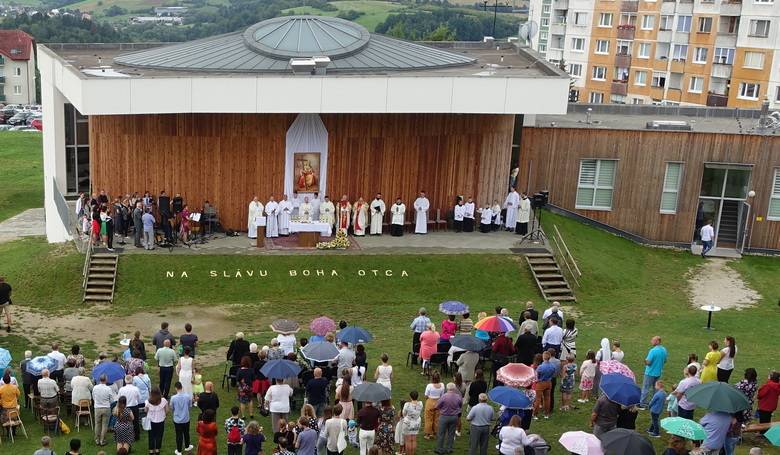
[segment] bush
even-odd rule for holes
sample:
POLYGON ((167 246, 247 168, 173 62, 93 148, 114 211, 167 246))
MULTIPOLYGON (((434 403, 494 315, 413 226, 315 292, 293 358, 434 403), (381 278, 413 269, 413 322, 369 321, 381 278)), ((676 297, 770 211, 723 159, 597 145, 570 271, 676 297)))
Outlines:
POLYGON ((338 12, 340 13, 336 17, 341 18, 347 20, 353 21, 363 15, 364 15, 364 13, 354 10, 350 9, 350 10, 338 12))

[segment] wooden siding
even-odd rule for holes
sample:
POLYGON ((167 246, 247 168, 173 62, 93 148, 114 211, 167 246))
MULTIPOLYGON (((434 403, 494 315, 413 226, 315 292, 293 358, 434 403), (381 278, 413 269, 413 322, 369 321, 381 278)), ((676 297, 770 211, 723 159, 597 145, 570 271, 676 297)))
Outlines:
POLYGON ((692 241, 704 163, 713 162, 753 165, 750 188, 756 191, 756 196, 752 202, 756 215, 764 220, 755 222, 750 242, 753 248, 780 249, 780 222, 766 220, 774 170, 780 167, 780 138, 768 136, 675 132, 553 128, 524 128, 521 141, 519 188, 528 188, 533 192, 545 189, 550 191, 550 203, 649 240, 686 243, 692 241), (575 206, 580 159, 606 158, 619 160, 617 165, 611 211, 577 210, 575 206), (683 166, 677 213, 673 215, 659 213, 666 163, 670 161, 682 162, 683 166))
MULTIPOLYGON (((167 114, 146 115, 90 116, 90 145, 91 181, 94 189, 105 189, 111 194, 150 191, 156 196, 164 188, 171 196, 178 191, 192 207, 200 206, 207 199, 218 207, 222 224, 233 229, 246 230, 247 206, 253 195, 258 195, 264 203, 270 194, 279 195, 283 190, 286 132, 296 115, 289 114, 167 114)), ((399 196, 410 206, 419 190, 426 190, 431 201, 431 217, 439 207, 444 215, 457 194, 474 196, 478 203, 504 198, 508 179, 514 121, 511 115, 400 114, 329 114, 321 117, 329 133, 328 192, 333 200, 346 193, 353 202, 358 196, 370 200, 378 190, 388 203, 399 196)))

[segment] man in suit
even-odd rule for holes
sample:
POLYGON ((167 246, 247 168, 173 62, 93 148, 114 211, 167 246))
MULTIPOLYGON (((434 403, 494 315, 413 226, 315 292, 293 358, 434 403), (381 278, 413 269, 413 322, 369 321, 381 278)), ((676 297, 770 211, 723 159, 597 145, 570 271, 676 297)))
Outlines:
POLYGON ((141 201, 137 201, 134 210, 133 208, 132 216, 134 228, 134 244, 136 248, 143 248, 141 240, 143 233, 143 224, 142 217, 144 213, 143 210, 141 201))
POLYGON ((160 216, 160 223, 164 232, 166 240, 171 240, 172 236, 172 232, 170 222, 172 216, 171 211, 171 203, 170 198, 165 191, 161 191, 160 195, 158 199, 158 208, 160 216))

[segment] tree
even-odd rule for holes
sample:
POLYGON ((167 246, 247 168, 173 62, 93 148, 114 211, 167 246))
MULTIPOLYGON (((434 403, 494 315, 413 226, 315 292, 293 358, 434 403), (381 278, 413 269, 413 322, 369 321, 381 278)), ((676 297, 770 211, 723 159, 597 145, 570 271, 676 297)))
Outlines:
POLYGON ((436 29, 425 36, 424 41, 451 41, 455 40, 455 34, 448 26, 444 24, 440 24, 436 29))

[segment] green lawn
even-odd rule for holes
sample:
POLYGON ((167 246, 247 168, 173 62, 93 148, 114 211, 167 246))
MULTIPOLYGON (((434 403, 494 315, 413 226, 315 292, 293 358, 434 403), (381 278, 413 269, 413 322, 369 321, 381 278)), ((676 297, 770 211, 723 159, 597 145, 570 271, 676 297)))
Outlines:
POLYGON ((42 141, 40 133, 18 132, 0 132, 0 187, 0 222, 30 208, 43 207, 43 188, 42 141))
POLYGON ((287 9, 282 12, 285 14, 303 14, 329 16, 337 16, 340 12, 352 10, 362 13, 355 21, 373 32, 377 26, 387 18, 391 13, 398 12, 408 7, 399 3, 382 1, 368 0, 345 0, 341 1, 328 2, 339 10, 337 11, 325 11, 309 6, 305 6, 287 9))

